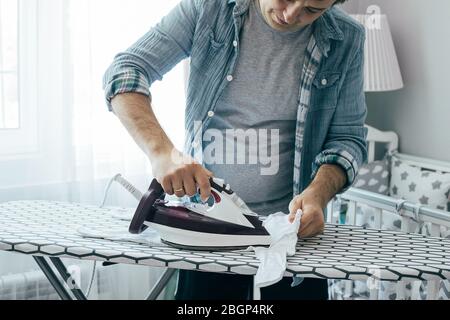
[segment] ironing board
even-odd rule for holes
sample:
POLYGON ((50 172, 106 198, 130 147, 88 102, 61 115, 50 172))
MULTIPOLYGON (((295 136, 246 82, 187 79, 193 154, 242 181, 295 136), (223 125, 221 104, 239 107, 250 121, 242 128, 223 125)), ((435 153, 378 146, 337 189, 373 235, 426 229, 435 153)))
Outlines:
MULTIPOLYGON (((76 230, 83 226, 92 226, 117 227, 122 225, 125 231, 128 227, 128 222, 119 220, 117 214, 132 214, 135 209, 107 208, 71 203, 40 201, 19 201, 0 204, 0 250, 32 255, 62 299, 71 299, 71 292, 76 299, 86 299, 82 291, 77 287, 67 288, 53 270, 52 264, 65 282, 70 276, 59 258, 70 258, 101 261, 116 264, 128 264, 168 268, 149 297, 156 298, 176 269, 185 269, 234 274, 255 275, 260 264, 252 251, 216 252, 200 252, 178 249, 162 244, 153 245, 97 239, 83 238, 76 230)), ((323 235, 312 239, 299 240, 295 256, 288 258, 286 277, 295 275, 306 278, 316 278, 362 280, 372 278, 391 281, 410 280, 437 280, 450 279, 450 239, 428 238, 422 235, 365 229, 358 227, 328 224, 323 235)))

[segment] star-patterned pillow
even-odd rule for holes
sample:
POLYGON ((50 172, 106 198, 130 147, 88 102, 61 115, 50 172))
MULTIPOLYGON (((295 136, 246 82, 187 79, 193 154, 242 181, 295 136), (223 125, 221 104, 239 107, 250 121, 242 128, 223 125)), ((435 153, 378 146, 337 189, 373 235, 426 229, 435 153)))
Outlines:
POLYGON ((427 207, 443 210, 448 210, 450 191, 450 174, 443 174, 430 171, 424 171, 420 168, 406 164, 398 158, 393 155, 391 165, 390 195, 395 198, 402 199, 415 203, 419 203, 427 207))
POLYGON ((389 181, 390 177, 389 166, 389 160, 387 157, 383 160, 375 161, 365 165, 361 167, 361 168, 354 184, 353 187, 373 192, 384 195, 389 195, 389 181))

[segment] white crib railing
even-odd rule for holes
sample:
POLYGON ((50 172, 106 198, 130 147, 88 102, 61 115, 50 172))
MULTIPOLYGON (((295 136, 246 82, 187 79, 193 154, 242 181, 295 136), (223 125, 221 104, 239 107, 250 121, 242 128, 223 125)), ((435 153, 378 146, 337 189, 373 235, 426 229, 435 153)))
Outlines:
POLYGON ((346 211, 346 224, 356 225, 356 208, 358 204, 364 204, 374 208, 378 213, 377 222, 374 226, 381 228, 383 211, 386 211, 398 214, 402 218, 413 219, 422 223, 429 223, 445 227, 450 228, 450 212, 429 208, 425 206, 402 200, 398 200, 391 197, 355 188, 352 188, 343 194, 337 196, 336 200, 329 204, 328 210, 327 221, 330 223, 335 223, 339 220, 334 216, 340 212, 332 207, 336 208, 336 201, 341 202, 348 203, 348 208, 346 211))
MULTIPOLYGON (((433 209, 406 201, 400 200, 359 189, 352 188, 345 193, 338 196, 330 204, 327 209, 327 223, 365 226, 370 225, 371 228, 380 229, 386 229, 385 220, 387 215, 391 220, 394 216, 401 221, 401 227, 397 225, 396 229, 409 233, 420 233, 436 237, 442 237, 445 232, 450 236, 450 212, 433 209)), ((429 281, 425 284, 418 282, 402 281, 398 283, 384 283, 384 287, 395 293, 395 299, 428 299, 432 300, 439 299, 449 299, 450 282, 446 281, 429 281)), ((343 298, 348 298, 355 296, 354 291, 356 285, 365 290, 366 298, 373 299, 378 299, 380 295, 379 287, 371 287, 359 282, 337 280, 330 282, 330 291, 332 298, 338 287, 343 298)), ((387 299, 390 297, 385 295, 382 299, 387 299)))

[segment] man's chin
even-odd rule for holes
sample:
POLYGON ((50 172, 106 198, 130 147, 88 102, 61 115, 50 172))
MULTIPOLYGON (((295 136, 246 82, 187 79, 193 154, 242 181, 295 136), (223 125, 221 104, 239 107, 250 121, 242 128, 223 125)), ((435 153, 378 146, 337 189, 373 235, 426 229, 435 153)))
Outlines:
POLYGON ((270 18, 270 23, 269 23, 271 27, 279 31, 294 31, 299 30, 303 27, 301 25, 295 24, 294 25, 288 24, 283 21, 276 16, 272 15, 270 18))
POLYGON ((271 18, 273 22, 281 26, 286 26, 290 25, 288 23, 284 21, 275 14, 272 14, 271 18))
POLYGON ((289 32, 301 30, 302 26, 296 25, 281 25, 274 22, 272 24, 271 22, 271 27, 277 30, 278 31, 282 31, 289 32))

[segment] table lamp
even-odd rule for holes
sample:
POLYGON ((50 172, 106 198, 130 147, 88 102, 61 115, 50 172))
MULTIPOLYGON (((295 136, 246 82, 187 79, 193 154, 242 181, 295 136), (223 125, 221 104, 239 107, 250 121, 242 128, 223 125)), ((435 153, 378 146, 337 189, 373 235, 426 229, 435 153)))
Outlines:
MULTIPOLYGON (((350 16, 365 26, 366 32, 365 55, 364 82, 364 92, 382 92, 398 90, 404 87, 403 81, 392 37, 388 21, 387 16, 383 14, 356 14, 350 16)), ((373 161, 375 154, 375 144, 370 142, 369 161, 373 161)), ((368 141, 372 140, 371 136, 377 135, 378 130, 366 125, 369 130, 368 141)))
POLYGON ((389 25, 386 15, 382 14, 369 15, 365 14, 361 15, 350 15, 355 19, 365 26, 366 30, 365 57, 365 81, 364 88, 365 92, 375 92, 392 91, 400 89, 404 86, 402 77, 389 25))

